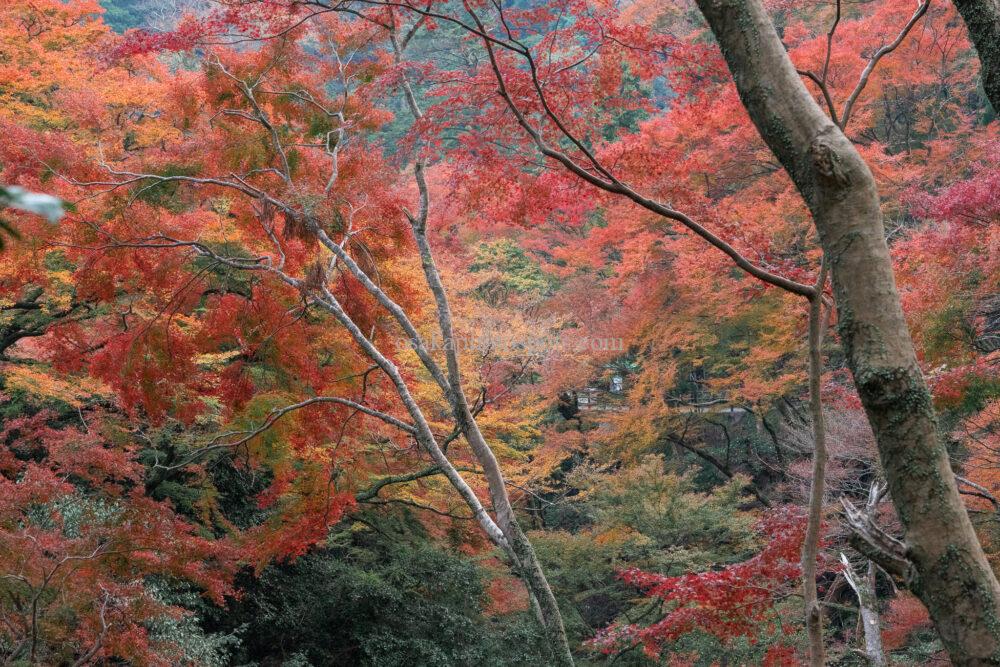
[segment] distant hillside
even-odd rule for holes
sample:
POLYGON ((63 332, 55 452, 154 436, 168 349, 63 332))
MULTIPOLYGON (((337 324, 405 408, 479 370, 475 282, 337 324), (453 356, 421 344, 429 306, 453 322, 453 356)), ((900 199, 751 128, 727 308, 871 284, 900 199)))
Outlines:
POLYGON ((143 24, 145 17, 149 10, 149 3, 144 0, 98 0, 106 11, 105 20, 116 32, 123 32, 131 28, 137 27, 143 24))

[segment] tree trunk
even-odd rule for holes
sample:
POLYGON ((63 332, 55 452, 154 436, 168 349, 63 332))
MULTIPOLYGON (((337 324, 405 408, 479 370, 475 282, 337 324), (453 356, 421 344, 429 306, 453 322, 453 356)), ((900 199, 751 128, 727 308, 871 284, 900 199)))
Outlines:
POLYGON ((788 172, 811 211, 832 275, 838 311, 838 328, 859 395, 876 438, 883 467, 904 531, 908 553, 918 573, 912 587, 924 603, 954 663, 961 665, 1000 664, 1000 587, 986 560, 958 492, 945 447, 938 437, 931 397, 920 370, 896 290, 874 178, 853 145, 818 106, 801 81, 760 0, 696 0, 720 45, 742 100, 760 134, 788 172))
MULTIPOLYGON (((841 561, 844 567, 843 576, 857 597, 859 604, 859 619, 862 625, 865 644, 865 654, 870 664, 876 667, 887 667, 888 662, 883 648, 876 593, 876 575, 875 562, 867 560, 866 576, 862 577, 858 576, 846 555, 841 552, 841 561)), ((870 488, 869 495, 863 514, 867 521, 874 522, 876 517, 883 489, 880 483, 876 481, 870 488)))
POLYGON ((887 662, 882 643, 880 621, 875 594, 875 565, 869 560, 866 576, 860 577, 856 574, 850 562, 845 555, 841 554, 845 578, 859 600, 859 610, 865 644, 865 654, 870 664, 874 667, 887 667, 887 662))
POLYGON ((809 360, 809 393, 814 445, 813 460, 813 471, 810 489, 807 529, 803 542, 801 562, 803 589, 804 615, 809 642, 810 666, 821 667, 825 664, 822 622, 822 610, 818 600, 816 580, 816 564, 821 537, 822 518, 825 490, 825 471, 827 459, 825 424, 821 392, 822 360, 821 348, 823 335, 828 321, 824 318, 823 292, 827 270, 825 260, 821 269, 816 291, 809 303, 809 325, 808 338, 809 360))
POLYGON ((986 94, 996 113, 1000 115, 1000 0, 954 0, 955 5, 964 20, 980 59, 983 84, 986 94))
MULTIPOLYGON (((465 393, 449 301, 433 253, 427 233, 430 204, 430 195, 424 172, 424 160, 416 160, 414 174, 419 194, 420 205, 416 214, 406 212, 418 248, 425 278, 435 300, 439 327, 444 340, 447 377, 434 376, 451 406, 456 423, 483 469, 499 527, 506 541, 507 552, 528 590, 532 606, 546 634, 553 664, 562 667, 573 667, 574 662, 560 609, 532 545, 520 526, 508 495, 504 476, 498 460, 482 433, 465 393)), ((421 120, 423 114, 409 81, 404 76, 403 83, 404 99, 415 120, 421 120)), ((390 37, 397 63, 401 62, 409 37, 400 40, 395 31, 390 30, 390 37)))
MULTIPOLYGON (((532 545, 519 524, 507 491, 505 479, 498 460, 481 431, 465 395, 449 303, 426 233, 426 207, 411 221, 426 280, 435 298, 438 312, 438 322, 444 339, 449 391, 448 399, 452 407, 455 419, 483 470, 489 489, 498 524, 509 544, 515 564, 532 598, 553 654, 553 665, 573 667, 574 662, 559 607, 532 545)), ((427 192, 422 163, 418 163, 415 169, 421 193, 427 192)), ((428 201, 425 195, 421 201, 428 201)))

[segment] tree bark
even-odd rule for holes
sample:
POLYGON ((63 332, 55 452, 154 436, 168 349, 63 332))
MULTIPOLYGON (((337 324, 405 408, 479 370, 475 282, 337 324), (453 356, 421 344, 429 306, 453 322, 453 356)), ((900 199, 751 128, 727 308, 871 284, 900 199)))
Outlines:
POLYGON ((1000 115, 1000 0, 954 0, 954 4, 963 18, 979 56, 984 90, 995 112, 1000 115))
POLYGON ((721 47, 743 103, 761 135, 791 177, 811 211, 832 275, 838 313, 838 328, 856 387, 877 441, 882 464, 904 530, 907 552, 918 573, 913 588, 923 601, 954 663, 961 665, 1000 665, 1000 587, 986 560, 958 492, 945 447, 938 437, 931 396, 920 371, 895 284, 874 177, 852 144, 818 106, 801 81, 760 0, 696 0, 721 47))
POLYGON ((887 662, 882 643, 880 621, 875 594, 875 564, 869 560, 865 577, 859 577, 854 570, 850 562, 845 555, 841 553, 841 559, 844 566, 844 577, 858 598, 860 619, 863 626, 863 632, 865 644, 865 654, 870 664, 874 667, 887 667, 887 662))
POLYGON ((821 345, 827 322, 823 305, 823 290, 826 280, 827 266, 824 260, 815 292, 809 302, 809 324, 808 339, 809 361, 809 393, 814 445, 813 458, 813 471, 810 489, 807 527, 802 549, 801 562, 803 589, 804 615, 809 643, 810 666, 822 667, 825 663, 822 622, 822 610, 818 600, 816 580, 816 564, 821 538, 822 518, 825 490, 825 471, 828 455, 826 445, 824 416, 821 392, 822 360, 821 345))
POLYGON ((499 462, 480 429, 465 394, 449 302, 426 233, 427 203, 427 188, 423 175, 423 164, 419 161, 415 168, 422 197, 421 212, 411 222, 426 280, 434 296, 438 313, 438 322, 444 341, 448 381, 450 390, 448 397, 455 419, 483 470, 489 489, 498 524, 511 548, 516 565, 535 605, 553 654, 553 664, 571 666, 574 662, 558 604, 531 543, 521 528, 508 494, 505 479, 499 462))
MULTIPOLYGON (((436 371, 433 362, 425 363, 449 401, 456 424, 483 468, 497 522, 507 545, 505 550, 528 590, 532 606, 546 635, 553 664, 562 667, 572 667, 574 662, 560 609, 532 545, 519 524, 507 491, 506 481, 496 455, 481 432, 465 393, 449 301, 441 276, 436 264, 427 231, 429 219, 430 197, 423 160, 418 158, 413 168, 419 195, 419 208, 416 213, 406 212, 420 256, 424 276, 435 300, 439 328, 443 337, 446 361, 446 376, 436 371)), ((404 76, 402 86, 406 103, 414 119, 419 121, 424 115, 409 82, 404 76)), ((393 29, 389 31, 396 62, 400 63, 409 39, 420 24, 419 20, 402 40, 393 29)))

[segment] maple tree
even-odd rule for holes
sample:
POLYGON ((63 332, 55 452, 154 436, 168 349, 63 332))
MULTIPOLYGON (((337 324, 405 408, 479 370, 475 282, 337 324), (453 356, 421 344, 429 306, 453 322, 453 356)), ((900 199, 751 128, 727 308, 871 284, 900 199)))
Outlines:
MULTIPOLYGON (((325 64, 311 75, 291 68, 310 56, 291 38, 251 54, 217 53, 206 55, 205 94, 220 104, 216 111, 180 105, 185 124, 224 134, 218 146, 221 164, 234 170, 227 176, 201 175, 199 166, 169 163, 173 151, 123 143, 123 151, 101 150, 98 164, 108 181, 64 178, 80 188, 107 188, 108 195, 133 184, 138 186, 126 205, 135 213, 137 198, 148 206, 170 209, 163 197, 181 195, 174 184, 202 186, 212 194, 232 193, 241 199, 213 203, 210 210, 176 215, 169 233, 161 218, 154 221, 160 231, 141 237, 142 220, 91 227, 96 244, 77 246, 84 251, 102 251, 96 265, 113 273, 114 250, 192 249, 194 258, 205 259, 178 293, 171 294, 140 326, 104 343, 91 368, 117 389, 127 411, 141 410, 156 422, 170 413, 187 422, 204 414, 195 397, 210 379, 196 364, 218 373, 224 409, 258 408, 270 398, 258 392, 255 406, 245 406, 248 390, 263 388, 246 377, 243 361, 256 361, 267 351, 256 346, 288 344, 278 339, 289 311, 320 307, 337 319, 363 353, 349 375, 362 385, 359 399, 317 395, 333 377, 330 368, 309 368, 305 359, 282 359, 278 362, 310 395, 290 405, 273 407, 259 427, 217 437, 165 468, 181 471, 207 452, 270 443, 276 422, 310 406, 337 405, 374 418, 413 438, 432 457, 432 469, 415 477, 443 473, 456 488, 492 541, 504 551, 527 585, 560 660, 570 661, 557 607, 528 542, 517 525, 496 459, 473 416, 486 404, 470 405, 463 389, 446 297, 426 239, 429 194, 419 162, 416 169, 420 211, 408 215, 427 281, 437 300, 438 322, 446 342, 447 374, 432 356, 406 311, 391 296, 390 274, 373 263, 381 253, 374 243, 354 239, 365 230, 368 237, 381 227, 388 243, 398 243, 401 227, 381 220, 399 216, 399 195, 389 188, 378 198, 367 194, 384 175, 378 162, 356 144, 342 151, 346 133, 378 122, 378 110, 365 108, 366 85, 354 94, 355 81, 379 72, 386 63, 356 60, 335 42, 313 60, 325 64), (385 308, 409 340, 407 349, 429 374, 451 406, 455 423, 452 436, 437 436, 402 371, 374 342, 377 320, 371 306, 385 308), (218 266, 227 270, 260 272, 272 279, 271 286, 250 284, 248 293, 226 286, 201 317, 190 317, 195 304, 186 288, 218 266), (441 449, 464 433, 486 477, 498 522, 487 514, 476 492, 441 449), (245 313, 240 296, 269 331, 266 336, 252 319, 236 350, 216 351, 230 336, 196 335, 209 349, 196 346, 192 328, 208 331, 245 313), (377 387, 368 383, 373 370, 383 371, 415 425, 373 407, 377 387), (255 141, 240 124, 259 124, 268 154, 253 153, 255 141), (319 84, 331 76, 343 87, 337 99, 322 92, 319 84), (251 255, 242 244, 255 242, 270 249, 274 256, 251 255), (248 236, 226 220, 241 215, 252 225, 248 236), (143 172, 117 165, 134 150, 143 172), (358 283, 339 295, 343 267, 358 283), (240 135, 250 153, 233 153, 233 140, 240 135), (327 178, 315 179, 319 159, 329 164, 327 178), (270 297, 282 282, 287 306, 270 297), (154 388, 166 379, 172 384, 168 394, 154 388), (187 240, 183 233, 197 228, 199 238, 187 240), (228 104, 234 92, 242 102, 235 108, 228 104), (275 124, 280 116, 286 130, 279 134, 275 124), (275 225, 277 215, 285 220, 280 233, 275 225), (147 170, 158 162, 165 174, 147 170), (261 167, 274 158, 280 167, 261 167), (205 232, 217 221, 215 236, 205 232), (297 125, 298 138, 287 135, 297 125), (335 243, 328 234, 344 236, 335 243)), ((312 448, 296 459, 295 470, 284 460, 274 461, 274 483, 261 497, 283 505, 282 515, 291 517, 284 533, 260 535, 262 556, 295 555, 319 538, 354 498, 341 492, 334 495, 323 478, 332 455, 312 448)), ((187 268, 169 260, 151 269, 184 274, 187 268)), ((367 38, 366 31, 353 29, 361 46, 367 38)))
MULTIPOLYGON (((309 0, 185 2, 107 15, 152 27, 116 36, 94 2, 15 1, 0 9, 1 182, 73 203, 57 225, 14 209, 0 279, 2 381, 3 655, 36 663, 214 664, 269 659, 401 664, 482 662, 571 665, 575 658, 656 661, 739 660, 819 664, 862 636, 836 609, 882 620, 889 652, 919 641, 912 598, 897 598, 880 618, 888 593, 836 565, 849 542, 918 594, 930 598, 918 552, 894 553, 896 531, 913 547, 913 511, 900 461, 885 456, 885 423, 870 433, 849 367, 859 371, 849 325, 858 314, 834 252, 824 264, 796 172, 742 86, 769 73, 732 80, 734 44, 720 54, 692 6, 631 3, 326 2, 309 0), (894 485, 895 515, 877 493, 871 512, 835 517, 842 498, 851 509, 882 476, 894 485), (324 615, 345 618, 344 630, 323 637, 324 615), (372 616, 367 630, 347 621, 372 616)), ((952 7, 887 0, 860 6, 774 7, 776 20, 749 2, 763 30, 775 20, 800 90, 845 151, 871 167, 889 232, 881 269, 894 269, 917 354, 909 366, 926 374, 985 556, 994 562, 995 467, 996 129, 977 91, 976 55, 952 7)), ((931 617, 954 659, 971 651, 954 636, 976 627, 931 604, 931 617)))
MULTIPOLYGON (((775 606, 783 588, 800 577, 799 554, 805 535, 801 516, 780 513, 761 522, 755 529, 768 540, 762 551, 750 559, 721 570, 670 577, 628 569, 620 575, 625 582, 643 590, 646 595, 660 599, 668 608, 660 620, 647 627, 623 626, 606 628, 593 642, 601 651, 610 652, 623 644, 639 642, 647 654, 659 654, 665 645, 694 630, 704 630, 726 641, 739 637, 756 637, 764 624, 770 623, 773 631, 777 631, 775 606)), ((788 649, 779 642, 767 647, 762 664, 789 664, 791 656, 788 649)))
MULTIPOLYGON (((5 617, 5 639, 11 644, 10 657, 51 664, 67 659, 82 664, 99 655, 115 655, 131 661, 171 664, 171 656, 184 654, 183 638, 154 632, 143 624, 150 619, 181 616, 187 612, 169 603, 152 579, 175 578, 192 583, 220 604, 230 590, 228 582, 236 562, 235 546, 224 540, 215 540, 198 535, 195 526, 174 513, 167 505, 142 495, 140 469, 127 451, 103 441, 109 436, 68 426, 58 429, 50 425, 55 416, 43 409, 30 416, 8 420, 1 435, 6 443, 2 482, 5 501, 2 518, 5 593, 14 603, 5 617), (76 628, 58 620, 67 616, 81 619, 76 628)), ((92 422, 101 416, 91 413, 92 422)))
MULTIPOLYGON (((981 593, 974 609, 997 597, 996 576, 989 570, 963 506, 944 450, 937 442, 929 394, 922 378, 894 288, 874 182, 865 163, 843 133, 855 104, 879 60, 898 46, 929 6, 921 4, 895 40, 874 53, 839 115, 826 87, 826 60, 822 78, 811 75, 823 92, 833 124, 807 92, 763 8, 750 2, 729 8, 743 17, 739 26, 720 6, 699 5, 720 43, 744 105, 764 139, 786 169, 813 215, 823 244, 834 264, 833 279, 839 305, 839 326, 854 378, 878 439, 891 488, 900 503, 917 570, 929 577, 920 587, 931 600, 941 600, 971 586, 981 593), (941 479, 936 496, 927 499, 923 485, 910 476, 909 467, 919 461, 941 479), (962 566, 948 569, 971 579, 965 584, 929 573, 947 557, 964 558, 962 566), (919 424, 921 454, 911 459, 901 453, 915 431, 909 424, 919 424), (870 220, 863 233, 871 236, 868 245, 853 242, 862 234, 855 220, 870 220), (750 39, 738 27, 752 24, 758 29, 750 39), (899 351, 898 360, 886 356, 889 349, 899 351), (873 318, 871 323, 856 325, 857 318, 873 318), (948 595, 930 592, 938 587, 951 591, 948 595), (770 47, 770 53, 758 54, 761 44, 770 47), (940 523, 942 511, 952 517, 940 523), (841 153, 829 142, 840 143, 841 153)), ((643 196, 610 172, 552 109, 564 106, 540 83, 547 72, 536 64, 531 48, 522 43, 517 25, 498 8, 497 38, 473 9, 465 6, 473 25, 446 17, 481 38, 505 108, 542 153, 591 185, 624 197, 663 217, 675 220, 722 251, 754 277, 797 294, 820 298, 814 290, 754 265, 726 243, 681 212, 643 196), (525 87, 543 123, 551 126, 579 152, 576 158, 552 146, 524 109, 525 87), (523 59, 528 72, 504 67, 507 52, 523 59)), ((936 607, 939 627, 954 656, 991 654, 993 645, 964 635, 969 622, 953 623, 954 601, 936 607)), ((823 458, 821 409, 815 408, 813 421, 817 428, 817 462, 823 458)), ((821 633, 814 629, 812 664, 823 663, 821 633)), ((807 602, 812 616, 819 615, 810 589, 812 577, 807 577, 807 602)), ((977 627, 986 636, 992 631, 984 618, 977 627)), ((814 477, 821 494, 822 474, 819 466, 814 477)), ((818 509, 809 523, 818 525, 818 509)), ((418 7, 414 12, 438 16, 418 7)))

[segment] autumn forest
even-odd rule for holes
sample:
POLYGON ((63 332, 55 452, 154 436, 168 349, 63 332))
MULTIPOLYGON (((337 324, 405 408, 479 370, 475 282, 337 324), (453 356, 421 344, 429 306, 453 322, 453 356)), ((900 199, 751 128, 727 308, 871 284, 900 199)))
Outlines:
POLYGON ((1000 7, 995 0, 1 0, 0 5, 0 666, 425 667, 1000 665, 1000 7))

